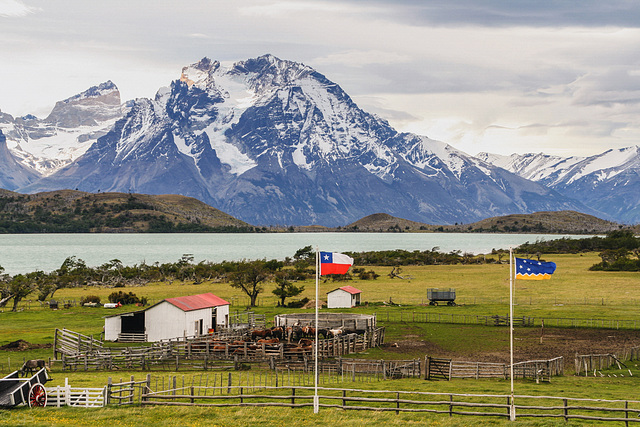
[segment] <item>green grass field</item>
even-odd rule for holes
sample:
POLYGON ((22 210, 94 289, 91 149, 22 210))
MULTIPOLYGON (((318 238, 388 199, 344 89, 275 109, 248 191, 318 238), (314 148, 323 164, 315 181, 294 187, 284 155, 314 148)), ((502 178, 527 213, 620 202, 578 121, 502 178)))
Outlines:
MULTIPOLYGON (((380 323, 387 328, 386 341, 391 342, 408 338, 428 342, 434 348, 460 355, 504 353, 508 350, 508 328, 385 321, 386 312, 396 317, 401 311, 407 320, 415 313, 429 313, 481 315, 508 315, 509 275, 508 265, 480 265, 432 266, 404 267, 401 274, 408 279, 389 279, 390 267, 374 267, 380 278, 370 281, 354 280, 347 283, 362 290, 362 301, 369 303, 352 310, 362 313, 376 313, 380 323), (459 307, 427 305, 427 288, 455 288, 459 307), (401 306, 388 306, 381 303, 391 301, 401 306)), ((315 416, 309 409, 242 408, 198 409, 168 408, 110 408, 85 410, 74 408, 36 410, 20 409, 0 412, 0 425, 182 425, 320 425, 337 422, 341 425, 386 424, 393 425, 418 424, 446 426, 481 424, 507 425, 506 421, 481 419, 472 417, 450 417, 368 412, 348 412, 328 409, 315 416)), ((638 320, 640 326, 640 273, 589 272, 588 267, 601 260, 596 254, 577 255, 549 255, 544 258, 557 263, 558 269, 549 281, 517 281, 515 316, 638 320)), ((6 306, 0 316, 0 346, 19 339, 35 344, 51 344, 55 328, 66 328, 89 335, 99 336, 104 323, 103 316, 132 310, 136 307, 125 307, 115 310, 79 307, 51 311, 32 304, 30 309, 12 314, 6 306)), ((636 399, 640 369, 632 365, 633 377, 576 377, 569 375, 553 379, 551 383, 537 384, 532 381, 517 381, 516 393, 542 395, 613 399, 636 399)), ((477 380, 427 381, 414 379, 352 384, 356 388, 370 388, 467 393, 508 394, 509 383, 503 380, 477 380)), ((231 312, 244 310, 245 297, 225 283, 186 284, 175 282, 171 284, 161 283, 123 289, 153 300, 209 292, 233 302, 231 312)), ((66 376, 73 386, 103 386, 111 375, 114 379, 145 376, 147 372, 62 372, 54 365, 50 386, 62 385, 66 376)), ((53 357, 52 349, 36 349, 23 352, 0 351, 0 374, 5 374, 17 368, 23 359, 53 357)), ((277 308, 272 284, 267 283, 255 311, 272 319, 274 314, 306 310, 277 308)), ((104 303, 114 288, 91 288, 61 289, 55 299, 77 299, 89 295, 99 295, 104 303)), ((398 353, 389 348, 379 348, 358 356, 379 359, 424 357, 420 350, 398 353)), ((552 419, 518 421, 519 425, 545 426, 557 424, 552 419)), ((320 296, 324 300, 327 292, 345 283, 320 282, 320 296)), ((307 280, 302 297, 314 298, 315 281, 307 280)), ((193 372, 180 372, 175 375, 193 375, 193 372)), ((629 334, 640 339, 640 331, 629 334)))

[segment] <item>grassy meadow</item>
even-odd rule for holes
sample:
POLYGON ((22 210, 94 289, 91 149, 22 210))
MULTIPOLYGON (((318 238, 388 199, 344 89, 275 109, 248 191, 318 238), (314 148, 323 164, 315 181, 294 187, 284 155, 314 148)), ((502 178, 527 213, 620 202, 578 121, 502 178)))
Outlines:
MULTIPOLYGON (((351 310, 360 313, 377 313, 380 324, 386 326, 386 342, 412 339, 429 343, 432 349, 465 355, 508 352, 508 328, 478 326, 417 323, 409 321, 413 313, 429 313, 483 315, 508 315, 509 269, 506 263, 444 266, 408 266, 401 269, 404 280, 388 277, 391 267, 373 267, 380 276, 377 280, 354 280, 347 282, 320 281, 320 299, 325 300, 328 291, 347 284, 362 290, 363 305, 351 310), (456 288, 458 306, 428 306, 427 288, 456 288), (407 321, 385 321, 386 315, 396 316, 401 311, 407 321)), ((259 423, 266 426, 295 425, 307 426, 334 423, 347 426, 368 424, 453 426, 478 424, 489 425, 511 425, 508 421, 469 417, 346 411, 328 409, 314 415, 311 409, 253 408, 108 408, 83 410, 75 408, 33 410, 18 408, 0 412, 0 425, 152 425, 171 426, 254 425, 259 423)), ((594 253, 576 255, 546 255, 544 260, 557 262, 558 268, 550 281, 517 281, 515 316, 638 320, 640 326, 640 273, 592 272, 587 269, 601 259, 594 253)), ((77 307, 55 310, 46 309, 33 302, 31 308, 15 313, 6 308, 0 314, 0 346, 19 339, 35 344, 53 343, 54 328, 64 328, 99 337, 104 323, 103 316, 134 310, 132 305, 113 310, 101 308, 77 307)), ((538 385, 533 381, 517 381, 516 394, 523 394, 611 399, 636 399, 640 370, 633 361, 629 366, 634 376, 614 377, 575 377, 569 374, 538 385)), ((211 292, 233 303, 231 312, 246 310, 247 297, 225 283, 208 283, 197 284, 174 282, 119 289, 94 287, 63 289, 56 293, 55 299, 74 299, 97 294, 104 303, 110 293, 120 289, 154 301, 171 297, 211 292)), ((502 380, 475 380, 431 381, 405 379, 338 385, 345 388, 430 391, 437 392, 507 394, 510 382, 502 380)), ((110 376, 116 381, 133 375, 141 379, 147 372, 62 372, 58 363, 52 369, 53 380, 47 386, 63 385, 66 377, 72 386, 102 387, 110 376)), ((53 357, 53 349, 45 348, 20 352, 0 351, 0 374, 5 375, 18 367, 24 359, 53 357)), ((274 314, 313 310, 276 308, 276 297, 271 293, 274 283, 266 283, 255 311, 266 315, 269 321, 274 314)), ((370 350, 356 358, 424 358, 422 347, 401 354, 387 347, 370 350)), ((297 298, 315 298, 315 280, 297 283, 305 286, 305 291, 297 298)), ((517 421, 520 426, 549 426, 557 424, 551 419, 517 421)), ((182 372, 151 372, 152 377, 158 375, 200 376, 202 372, 182 372)), ((570 368, 573 359, 564 363, 570 368)))

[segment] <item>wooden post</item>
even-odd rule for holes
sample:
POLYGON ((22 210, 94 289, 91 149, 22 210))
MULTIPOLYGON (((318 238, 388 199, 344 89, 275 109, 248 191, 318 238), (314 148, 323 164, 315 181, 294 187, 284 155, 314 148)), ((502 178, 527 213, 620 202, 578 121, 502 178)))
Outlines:
POLYGON ((400 402, 399 400, 400 394, 399 392, 396 392, 396 406, 397 410, 396 411, 395 410, 396 414, 399 414, 400 402))
POLYGON ((425 356, 424 359, 424 379, 427 380, 429 379, 429 370, 431 367, 431 363, 430 365, 431 359, 429 356, 425 356))
POLYGON ((194 389, 194 385, 190 386, 190 403, 193 404, 195 400, 194 397, 195 396, 194 389))
POLYGON ((112 382, 112 378, 108 376, 107 389, 105 403, 105 405, 109 405, 110 403, 111 392, 112 382))
POLYGON ((629 420, 629 412, 627 411, 628 407, 628 401, 625 401, 625 426, 628 427, 629 423, 628 418, 629 420))
POLYGON ((131 404, 135 403, 134 402, 134 392, 135 388, 134 386, 135 382, 134 377, 132 374, 130 377, 131 390, 129 402, 131 404))
POLYGON ((229 394, 231 393, 232 379, 232 374, 230 371, 228 374, 228 382, 227 393, 229 394))
POLYGON ((342 391, 342 405, 343 409, 345 408, 346 404, 346 391, 344 388, 342 391))
POLYGON ((564 416, 565 422, 568 422, 568 399, 563 399, 564 409, 564 416))

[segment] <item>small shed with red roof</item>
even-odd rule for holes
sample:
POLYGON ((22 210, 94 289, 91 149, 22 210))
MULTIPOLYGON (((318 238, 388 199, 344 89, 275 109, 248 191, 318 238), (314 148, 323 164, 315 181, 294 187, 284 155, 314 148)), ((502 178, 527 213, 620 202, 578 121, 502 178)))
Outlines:
POLYGON ((356 306, 360 304, 360 297, 361 291, 351 286, 344 286, 337 289, 331 291, 327 293, 327 308, 351 308, 356 306))
POLYGON ((210 330, 228 326, 229 320, 229 303, 223 299, 211 293, 171 298, 167 298, 143 310, 109 316, 105 318, 105 340, 116 341, 125 338, 137 338, 136 341, 145 341, 152 342, 189 336, 196 336, 206 334, 210 330))

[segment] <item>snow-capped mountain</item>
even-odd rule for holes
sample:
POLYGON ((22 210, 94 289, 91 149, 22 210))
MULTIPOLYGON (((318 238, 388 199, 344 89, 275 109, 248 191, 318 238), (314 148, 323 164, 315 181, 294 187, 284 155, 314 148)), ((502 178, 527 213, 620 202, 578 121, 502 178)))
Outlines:
POLYGON ((308 66, 266 55, 226 66, 207 58, 183 68, 179 78, 157 92, 155 99, 135 99, 125 114, 81 156, 49 175, 21 189, 30 192, 66 188, 88 191, 129 191, 154 194, 175 193, 195 197, 251 224, 319 224, 333 226, 347 224, 372 213, 383 212, 411 220, 434 223, 465 223, 492 216, 512 213, 570 209, 590 212, 588 208, 543 186, 461 152, 446 144, 421 136, 399 133, 385 121, 360 109, 338 85, 308 66))
POLYGON ((640 147, 634 146, 620 149, 612 149, 598 155, 587 157, 572 157, 564 158, 538 154, 500 156, 482 152, 477 156, 483 160, 554 189, 561 193, 579 200, 593 209, 602 212, 620 222, 633 223, 640 222, 640 147))
POLYGON ((1 129, 0 132, 0 188, 10 190, 14 190, 29 184, 39 178, 39 174, 34 170, 25 166, 14 157, 7 147, 6 138, 1 129))
POLYGON ((105 135, 107 131, 122 115, 119 90, 112 82, 108 81, 67 99, 57 103, 47 118, 41 120, 32 115, 15 118, 0 111, 0 129, 6 136, 8 150, 24 165, 45 176, 50 175, 79 157, 101 136, 105 135))

